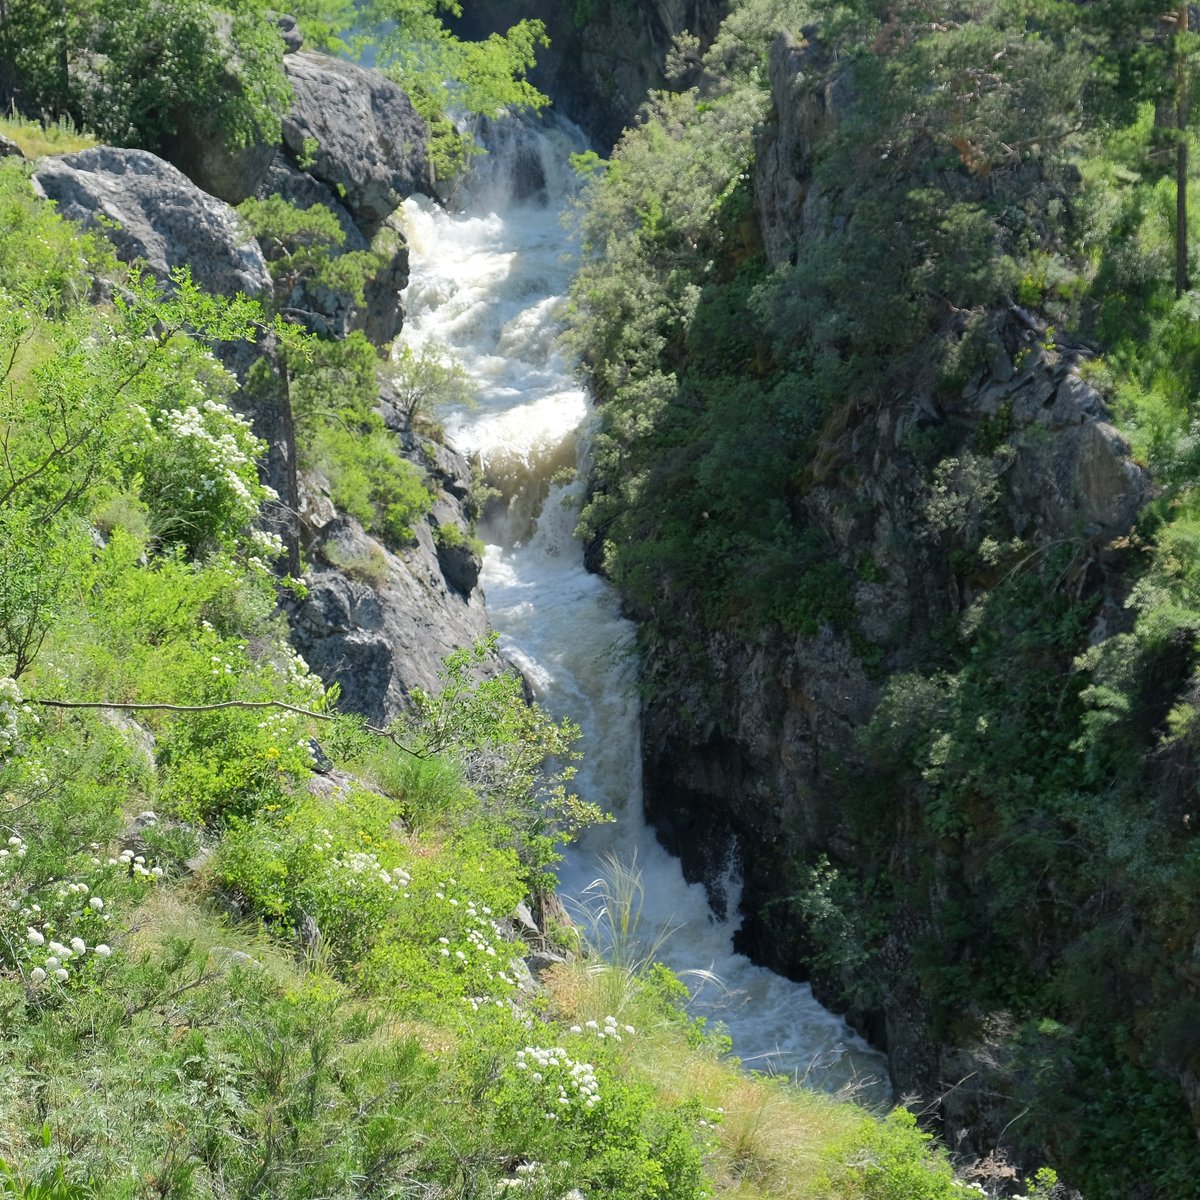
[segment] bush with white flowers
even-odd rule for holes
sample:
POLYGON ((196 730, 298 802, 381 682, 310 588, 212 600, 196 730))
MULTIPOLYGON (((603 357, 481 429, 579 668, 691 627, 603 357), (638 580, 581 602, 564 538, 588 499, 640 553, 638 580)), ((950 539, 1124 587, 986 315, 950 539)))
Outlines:
POLYGON ((431 911, 440 913, 445 931, 431 948, 436 956, 435 960, 454 980, 465 1001, 475 1012, 485 1005, 507 1008, 518 987, 518 977, 511 964, 515 949, 490 907, 476 902, 460 889, 455 879, 449 878, 442 882, 432 896, 431 911))
POLYGON ((127 885, 125 877, 145 887, 155 884, 163 871, 130 849, 104 860, 99 843, 89 847, 90 854, 66 865, 76 877, 39 885, 24 880, 22 869, 30 848, 22 836, 14 831, 0 848, 0 973, 13 972, 22 977, 28 987, 35 990, 67 986, 79 979, 94 960, 108 959, 113 952, 108 942, 112 917, 109 903, 97 889, 127 885), (90 884, 78 876, 88 875, 90 884))
MULTIPOLYGON (((157 530, 166 540, 185 546, 191 552, 219 548, 232 549, 256 517, 264 500, 276 498, 274 491, 259 482, 256 461, 265 451, 266 443, 254 435, 249 422, 218 401, 197 395, 195 402, 183 408, 169 408, 145 414, 139 466, 142 479, 142 496, 149 507, 157 530)), ((260 557, 271 552, 261 538, 252 543, 260 557)))
POLYGON ((600 1101, 600 1090, 592 1064, 574 1060, 560 1047, 549 1048, 530 1045, 516 1052, 512 1068, 531 1083, 546 1120, 557 1121, 581 1112, 590 1112, 600 1101))
POLYGON ((36 722, 37 718, 29 705, 25 703, 17 681, 9 677, 0 678, 0 761, 7 759, 16 752, 20 745, 23 723, 31 721, 36 722))

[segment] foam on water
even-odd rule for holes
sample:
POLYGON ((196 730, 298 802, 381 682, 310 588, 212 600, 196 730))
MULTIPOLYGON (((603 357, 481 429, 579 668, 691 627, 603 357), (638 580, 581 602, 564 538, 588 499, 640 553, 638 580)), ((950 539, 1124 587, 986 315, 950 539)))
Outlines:
MULTIPOLYGON (((702 887, 685 883, 678 861, 663 851, 643 821, 640 732, 633 626, 621 616, 618 599, 604 581, 586 572, 574 530, 583 485, 553 481, 581 455, 590 406, 559 343, 560 326, 570 274, 569 242, 560 219, 572 186, 566 158, 584 141, 566 122, 548 121, 536 129, 499 122, 489 132, 497 147, 471 189, 465 211, 446 211, 425 200, 410 200, 404 205, 412 259, 405 340, 414 347, 435 341, 449 347, 479 386, 478 407, 449 414, 446 425, 451 442, 480 461, 507 503, 491 513, 480 532, 489 540, 482 577, 489 613, 506 655, 525 673, 540 702, 556 716, 568 716, 581 726, 583 757, 574 790, 615 814, 616 822, 588 831, 560 867, 563 899, 586 921, 591 886, 613 858, 640 871, 644 891, 640 931, 649 945, 668 933, 656 955, 686 977, 693 989, 693 1009, 727 1025, 737 1054, 750 1065, 795 1076, 824 1089, 873 1078, 872 1099, 886 1098, 883 1059, 812 998, 811 990, 755 965, 731 949, 738 918, 716 919, 702 887), (522 202, 512 200, 517 162, 524 176, 522 202)), ((731 861, 725 882, 727 910, 736 915, 739 881, 731 861)))

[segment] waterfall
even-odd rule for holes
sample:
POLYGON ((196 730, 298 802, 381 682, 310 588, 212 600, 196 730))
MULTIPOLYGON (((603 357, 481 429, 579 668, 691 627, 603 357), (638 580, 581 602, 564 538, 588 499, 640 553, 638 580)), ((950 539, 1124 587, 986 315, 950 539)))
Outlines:
POLYGON ((420 197, 404 204, 412 262, 404 340, 415 347, 435 341, 451 349, 478 387, 478 407, 445 414, 448 441, 481 463, 489 482, 501 495, 479 527, 487 546, 482 579, 491 620, 507 656, 526 674, 541 704, 556 717, 568 716, 581 726, 583 757, 574 790, 616 815, 615 823, 589 830, 560 865, 560 891, 570 911, 585 914, 592 884, 612 858, 640 872, 644 891, 640 932, 650 946, 663 937, 655 956, 683 975, 693 990, 693 1012, 727 1025, 737 1055, 752 1068, 785 1073, 830 1090, 857 1079, 872 1099, 887 1098, 883 1059, 813 998, 810 989, 755 965, 732 951, 738 884, 731 864, 727 886, 731 919, 719 922, 710 911, 703 887, 685 883, 678 861, 664 852, 643 821, 639 708, 633 630, 609 585, 584 570, 582 548, 573 534, 582 488, 577 462, 585 457, 589 402, 559 341, 572 265, 562 217, 575 185, 568 155, 584 145, 580 132, 553 116, 535 122, 495 121, 485 130, 490 151, 457 196, 462 209, 449 212, 420 197))

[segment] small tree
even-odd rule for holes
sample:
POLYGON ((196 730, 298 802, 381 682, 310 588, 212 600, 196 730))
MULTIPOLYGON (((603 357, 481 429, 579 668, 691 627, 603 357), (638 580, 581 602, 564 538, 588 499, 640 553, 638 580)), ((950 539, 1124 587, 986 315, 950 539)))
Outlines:
POLYGON ((446 349, 437 343, 426 343, 417 349, 405 345, 394 357, 389 375, 395 408, 410 428, 417 421, 429 421, 435 408, 445 406, 474 406, 475 397, 469 378, 460 364, 449 358, 446 349))

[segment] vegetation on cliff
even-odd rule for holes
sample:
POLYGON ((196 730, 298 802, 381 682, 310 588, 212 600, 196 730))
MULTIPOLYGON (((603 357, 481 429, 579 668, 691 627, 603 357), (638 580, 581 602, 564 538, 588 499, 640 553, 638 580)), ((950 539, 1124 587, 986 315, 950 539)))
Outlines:
POLYGON ((831 991, 862 1010, 916 1013, 936 1085, 939 1049, 987 1042, 993 1094, 1011 1150, 1049 1158, 1089 1198, 1192 1195, 1197 1169, 1196 811, 1196 451, 1197 329, 1190 266, 1189 103, 1197 49, 1185 16, 1136 5, 834 5, 750 0, 738 4, 706 57, 700 86, 655 98, 594 178, 579 221, 584 260, 575 291, 575 336, 603 405, 591 499, 581 523, 644 623, 651 694, 689 697, 699 740, 725 736, 713 635, 788 648, 817 633, 848 643, 875 690, 876 712, 859 745, 815 747, 840 759, 817 783, 835 796, 842 827, 823 845, 797 823, 770 853, 776 936, 800 944, 831 991), (1033 444, 1008 407, 984 415, 963 403, 965 386, 1064 359, 1101 390, 1158 491, 1134 528, 1107 542, 1081 519, 1061 537, 1022 523, 1012 463, 1033 444), (770 213, 761 131, 790 120, 807 131, 806 160, 785 163, 799 190, 789 214, 770 213), (880 588, 906 616, 882 634, 864 604, 880 588), (1026 333, 1015 362, 1004 361, 1002 328, 1015 320, 1026 333), (763 250, 764 220, 773 218, 793 239, 763 250), (872 478, 904 479, 908 492, 884 496, 872 478), (801 62, 772 92, 768 70, 801 62), (783 29, 795 37, 770 60, 770 44, 783 29))
MULTIPOLYGON (((277 593, 304 585, 275 575, 280 540, 255 528, 270 494, 258 474, 264 446, 234 409, 236 384, 212 354, 218 344, 278 338, 301 451, 397 543, 427 503, 377 421, 374 352, 359 336, 321 342, 270 320, 257 301, 207 296, 180 270, 168 290, 116 262, 101 233, 81 234, 32 193, 25 163, 0 163, 0 447, 0 1194, 27 1197, 600 1196, 691 1200, 712 1195, 940 1199, 965 1191, 904 1112, 882 1121, 854 1106, 745 1075, 727 1057, 725 1040, 686 1018, 679 983, 653 962, 576 955, 531 979, 518 903, 541 887, 563 841, 598 815, 568 792, 573 728, 526 704, 515 675, 472 681, 485 646, 451 657, 439 695, 416 695, 412 717, 382 730, 336 712, 336 699, 290 650, 277 593)), ((446 374, 414 381, 414 361, 403 364, 414 410, 446 374)), ((571 945, 572 932, 547 928, 552 945, 571 945)))
MULTIPOLYGON (((70 120, 110 144, 136 146, 168 155, 180 125, 203 113, 209 135, 235 149, 277 142, 289 94, 275 9, 264 0, 164 0, 132 4, 117 0, 25 0, 0 9, 0 89, 26 115, 70 120)), ((545 39, 540 21, 524 21, 481 42, 464 42, 448 32, 438 14, 457 8, 430 0, 301 0, 287 7, 311 46, 350 53, 369 48, 375 62, 405 87, 432 128, 435 165, 450 173, 472 149, 469 136, 460 135, 446 115, 450 109, 491 115, 508 105, 540 107, 548 101, 523 79, 545 39)))

